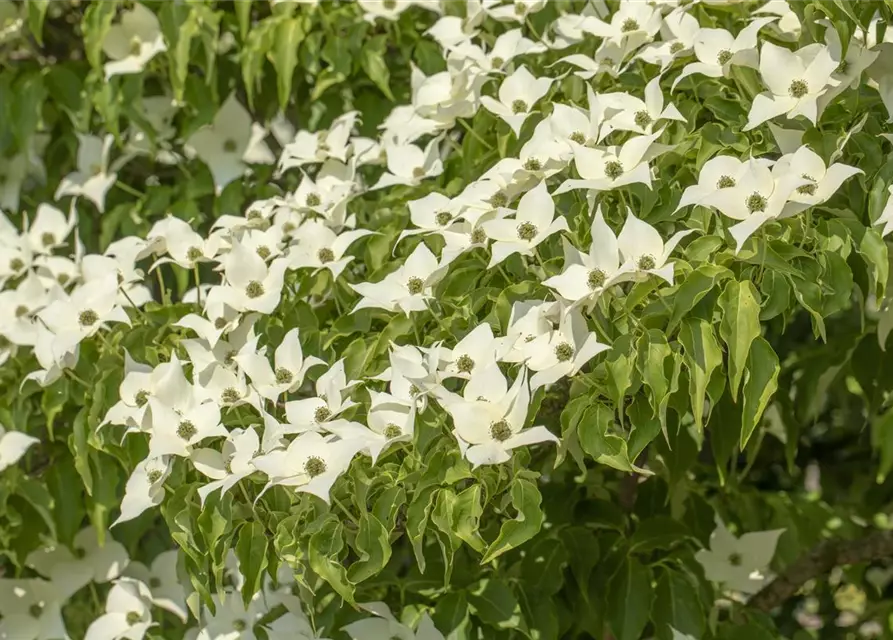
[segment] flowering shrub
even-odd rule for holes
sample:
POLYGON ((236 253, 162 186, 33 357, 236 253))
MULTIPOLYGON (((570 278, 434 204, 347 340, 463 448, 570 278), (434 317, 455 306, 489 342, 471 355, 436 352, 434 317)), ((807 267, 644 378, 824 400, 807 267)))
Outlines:
POLYGON ((886 235, 893 227, 893 11, 890 2, 675 0, 444 0, 100 2, 30 0, 0 3, 0 444, 0 639, 460 639, 484 638, 658 640, 893 637, 892 553, 893 375, 885 350, 893 323, 886 235))

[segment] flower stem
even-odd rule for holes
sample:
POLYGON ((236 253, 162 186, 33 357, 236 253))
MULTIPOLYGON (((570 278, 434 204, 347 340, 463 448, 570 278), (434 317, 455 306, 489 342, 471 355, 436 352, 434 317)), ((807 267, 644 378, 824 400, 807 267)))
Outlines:
POLYGON ((359 523, 355 516, 346 508, 336 496, 332 495, 331 497, 333 501, 344 513, 359 529, 359 523))
POLYGON ((494 150, 493 146, 490 144, 483 138, 465 121, 461 119, 457 119, 461 126, 465 129, 484 146, 489 150, 492 151, 494 150))
POLYGON ((193 273, 195 281, 196 287, 196 301, 199 308, 201 309, 201 283, 198 265, 196 262, 193 266, 193 273))
POLYGON ((115 185, 119 187, 123 191, 129 194, 139 198, 143 198, 145 194, 124 183, 120 181, 116 181, 115 185))

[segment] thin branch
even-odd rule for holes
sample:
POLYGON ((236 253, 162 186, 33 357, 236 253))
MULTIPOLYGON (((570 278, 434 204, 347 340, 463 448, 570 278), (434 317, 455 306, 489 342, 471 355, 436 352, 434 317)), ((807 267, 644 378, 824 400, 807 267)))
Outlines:
POLYGON ((877 531, 859 539, 853 540, 827 540, 822 542, 805 555, 798 559, 752 598, 747 604, 766 613, 781 605, 792 596, 807 582, 812 579, 828 573, 835 567, 874 561, 893 556, 893 531, 877 531))

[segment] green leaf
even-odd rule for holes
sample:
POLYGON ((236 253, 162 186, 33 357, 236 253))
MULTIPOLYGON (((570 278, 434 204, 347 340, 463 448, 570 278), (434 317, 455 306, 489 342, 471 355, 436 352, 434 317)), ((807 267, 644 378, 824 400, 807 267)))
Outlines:
POLYGON ((691 411, 699 431, 703 430, 705 397, 707 390, 707 386, 714 370, 722 365, 722 351, 715 335, 712 324, 705 320, 694 318, 688 318, 682 325, 679 332, 679 340, 684 352, 684 361, 689 374, 689 389, 691 400, 691 411))
POLYGON ((359 528, 354 545, 359 557, 348 569, 347 576, 350 581, 355 584, 368 579, 379 573, 387 564, 391 556, 391 548, 386 528, 375 516, 367 512, 360 515, 359 528))
POLYGON ((746 373, 743 389, 742 429, 740 436, 740 446, 743 450, 760 419, 770 399, 777 389, 780 369, 779 360, 773 349, 765 339, 758 337, 753 342, 746 367, 746 373))
POLYGON ((635 367, 635 352, 632 337, 627 334, 615 340, 610 351, 608 351, 605 361, 605 366, 609 375, 607 380, 609 396, 616 406, 622 406, 625 393, 632 383, 632 373, 635 367))
POLYGON ((389 85, 390 75, 386 61, 387 45, 387 35, 380 35, 368 41, 361 51, 361 65, 368 76, 389 100, 393 102, 395 99, 389 85))
POLYGON ((717 303, 722 310, 722 320, 720 324, 720 335, 728 348, 729 358, 729 384, 732 398, 737 401, 737 395, 749 351, 753 340, 760 335, 759 310, 759 295, 751 282, 747 281, 743 282, 731 281, 726 286, 717 303))
POLYGON ((570 557, 561 540, 557 540, 553 538, 541 538, 527 549, 521 565, 521 575, 532 590, 549 597, 560 591, 564 583, 564 569, 569 563, 570 557))
POLYGON ((501 580, 491 579, 483 579, 468 595, 468 601, 478 618, 485 623, 498 629, 507 629, 524 628, 524 622, 518 601, 509 585, 501 580))
POLYGON ((888 247, 876 229, 866 229, 858 248, 859 253, 863 256, 870 271, 874 292, 878 300, 882 300, 885 294, 889 273, 888 247))
POLYGON ((645 473, 650 473, 645 470, 635 467, 629 457, 627 441, 618 435, 609 432, 614 424, 614 412, 603 404, 597 403, 587 408, 577 428, 581 446, 596 462, 610 466, 621 471, 645 473))
POLYGON ((697 587, 685 573, 662 567, 657 580, 656 595, 651 612, 651 618, 655 626, 658 638, 662 640, 673 640, 674 636, 673 629, 700 639, 703 635, 706 621, 697 587))
POLYGON ((702 265, 688 275, 678 288, 674 297, 674 305, 673 312, 667 327, 667 333, 671 332, 688 312, 696 306, 722 279, 730 277, 731 273, 727 268, 708 263, 702 265))
POLYGON ((347 578, 347 572, 339 557, 344 545, 343 538, 343 527, 340 521, 334 516, 330 516, 321 524, 320 528, 311 535, 308 547, 308 554, 310 567, 331 586, 342 598, 350 603, 354 603, 354 588, 347 578))
POLYGON ((649 398, 655 416, 659 417, 662 430, 666 436, 666 413, 670 394, 675 391, 678 386, 679 367, 681 362, 668 343, 666 337, 660 330, 652 329, 641 336, 637 344, 637 349, 639 358, 638 365, 644 384, 650 390, 649 398))
POLYGON ((617 640, 639 640, 647 624, 654 596, 652 585, 651 571, 634 558, 626 557, 622 562, 618 570, 610 580, 607 596, 608 623, 617 640))
POLYGON ((534 483, 522 478, 516 478, 511 487, 511 500, 513 508, 518 512, 515 518, 504 522, 497 537, 487 550, 481 562, 485 564, 490 562, 504 553, 521 545, 539 532, 544 520, 544 515, 540 507, 542 496, 534 483))
POLYGON ((89 428, 87 422, 87 412, 86 408, 82 408, 75 417, 72 428, 72 433, 69 437, 69 445, 74 457, 74 464, 82 480, 88 495, 92 495, 93 487, 93 478, 89 461, 90 451, 88 443, 89 428))
POLYGON ((243 603, 247 608, 255 593, 260 590, 261 586, 263 573, 267 566, 267 550, 268 542, 264 526, 258 522, 247 522, 240 529, 235 550, 239 565, 239 570, 245 580, 241 590, 243 603))
POLYGON ((239 29, 240 38, 244 40, 248 32, 251 25, 251 14, 252 0, 234 0, 233 5, 235 11, 239 29))
POLYGON ((26 0, 28 26, 29 30, 34 37, 39 46, 43 47, 43 25, 45 17, 50 0, 26 0))
POLYGON ((291 97, 293 75, 298 61, 298 50, 305 35, 302 18, 291 18, 280 23, 276 28, 272 56, 272 62, 277 74, 277 92, 280 109, 285 109, 291 97))
POLYGON ((82 26, 85 54, 92 67, 98 70, 102 65, 102 45, 117 11, 120 0, 109 0, 101 2, 89 3, 84 14, 82 26))

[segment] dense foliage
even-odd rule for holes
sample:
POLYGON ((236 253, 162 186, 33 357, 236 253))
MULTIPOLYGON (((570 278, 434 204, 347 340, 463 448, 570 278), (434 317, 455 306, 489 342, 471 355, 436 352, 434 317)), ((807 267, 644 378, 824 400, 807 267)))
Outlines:
POLYGON ((886 234, 893 224, 893 2, 877 0, 556 0, 160 1, 3 0, 0 11, 0 637, 15 639, 478 639, 748 640, 893 637, 893 368, 885 351, 893 324, 886 234))

